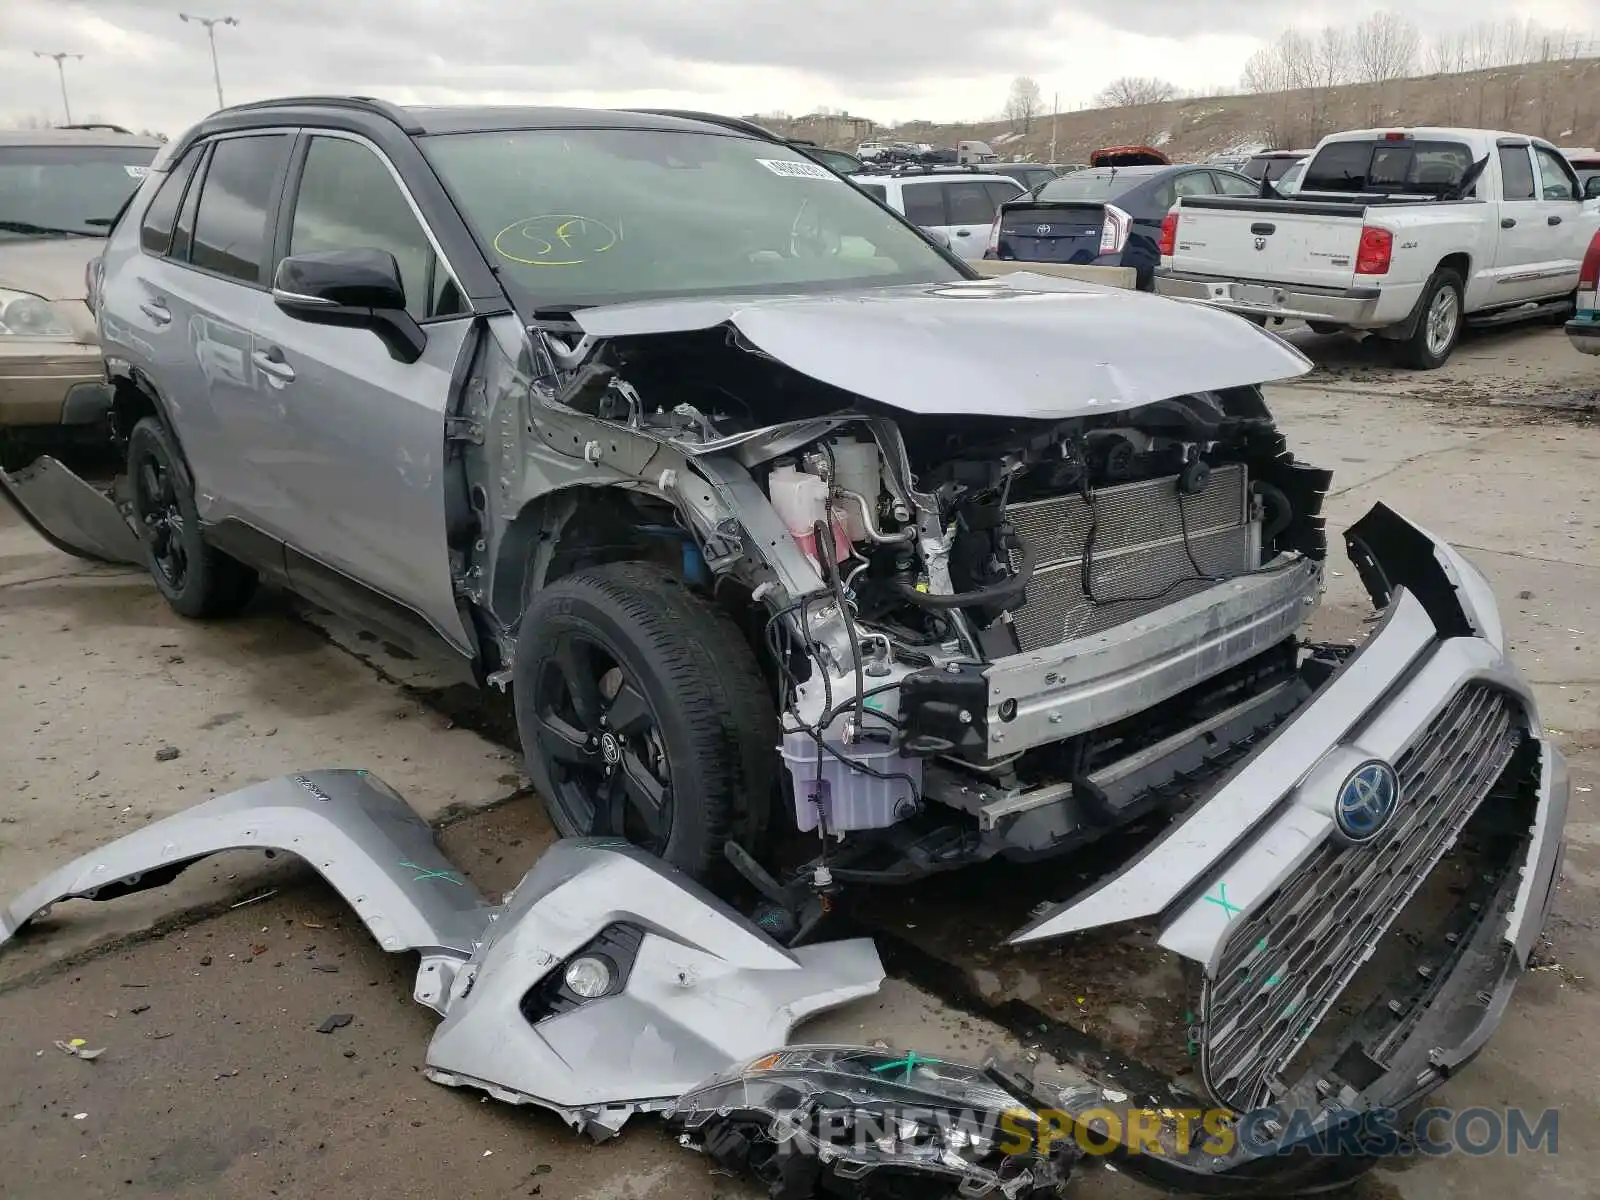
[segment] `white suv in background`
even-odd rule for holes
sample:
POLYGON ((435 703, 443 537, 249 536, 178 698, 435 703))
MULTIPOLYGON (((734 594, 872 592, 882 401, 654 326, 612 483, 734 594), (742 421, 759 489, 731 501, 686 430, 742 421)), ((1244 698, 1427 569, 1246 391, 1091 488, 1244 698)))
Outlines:
POLYGON ((856 156, 864 161, 871 161, 877 159, 888 151, 889 147, 886 143, 870 141, 859 144, 856 151, 856 156))
POLYGON ((974 170, 914 168, 892 174, 860 174, 849 177, 854 184, 922 228, 943 236, 952 250, 963 259, 975 260, 983 258, 986 240, 1000 204, 1026 194, 1021 183, 1007 176, 974 170))

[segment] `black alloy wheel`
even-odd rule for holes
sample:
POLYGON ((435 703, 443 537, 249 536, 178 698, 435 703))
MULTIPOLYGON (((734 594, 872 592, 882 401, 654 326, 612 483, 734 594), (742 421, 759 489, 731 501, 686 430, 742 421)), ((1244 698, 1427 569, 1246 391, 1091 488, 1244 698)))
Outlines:
POLYGON ((518 628, 512 684, 525 770, 544 800, 552 822, 563 837, 620 837, 705 883, 724 876, 726 843, 731 839, 759 858, 768 835, 782 767, 774 699, 748 641, 732 618, 663 565, 619 561, 581 569, 533 592, 518 628))
POLYGON ((557 636, 554 653, 543 663, 535 689, 531 718, 542 753, 551 767, 553 796, 571 827, 591 836, 620 837, 659 856, 665 852, 673 828, 674 810, 670 767, 657 719, 642 690, 602 645, 574 630, 557 636))

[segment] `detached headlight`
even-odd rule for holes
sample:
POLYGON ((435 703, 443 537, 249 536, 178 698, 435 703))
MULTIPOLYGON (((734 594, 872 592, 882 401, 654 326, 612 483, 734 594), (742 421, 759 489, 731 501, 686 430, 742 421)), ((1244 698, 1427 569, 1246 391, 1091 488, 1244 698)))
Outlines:
POLYGON ((75 331, 47 300, 31 294, 0 289, 0 337, 51 338, 72 338, 75 331))

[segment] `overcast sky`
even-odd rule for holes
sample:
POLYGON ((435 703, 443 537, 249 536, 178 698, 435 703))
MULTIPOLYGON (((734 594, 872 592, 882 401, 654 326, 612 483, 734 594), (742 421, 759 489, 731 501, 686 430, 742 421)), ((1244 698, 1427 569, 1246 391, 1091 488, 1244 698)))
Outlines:
MULTIPOLYGON (((1028 73, 1066 109, 1085 103, 1109 80, 1126 74, 1157 75, 1185 89, 1235 84, 1246 57, 1286 23, 1352 22, 1383 4, 1361 0, 594 0, 554 4, 528 0, 220 0, 197 15, 235 15, 241 24, 215 30, 226 101, 331 90, 433 104, 472 101, 693 107, 743 113, 841 108, 880 120, 985 118, 1000 112, 1012 77, 1028 73)), ((176 133, 216 107, 205 29, 178 19, 182 0, 0 0, 0 125, 28 117, 63 119, 55 62, 34 58, 33 51, 82 53, 65 64, 73 116, 176 133)), ((1386 6, 1417 21, 1425 37, 1480 21, 1520 17, 1600 37, 1598 0, 1393 0, 1386 6)))

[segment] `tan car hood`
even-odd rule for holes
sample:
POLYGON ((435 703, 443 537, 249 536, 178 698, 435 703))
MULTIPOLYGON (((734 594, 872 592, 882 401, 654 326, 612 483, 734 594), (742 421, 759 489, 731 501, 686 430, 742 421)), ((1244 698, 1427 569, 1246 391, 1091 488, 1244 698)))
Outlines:
POLYGON ((105 240, 98 237, 60 237, 20 240, 0 240, 0 287, 30 293, 48 300, 82 301, 86 298, 85 275, 86 265, 104 249, 105 240))

